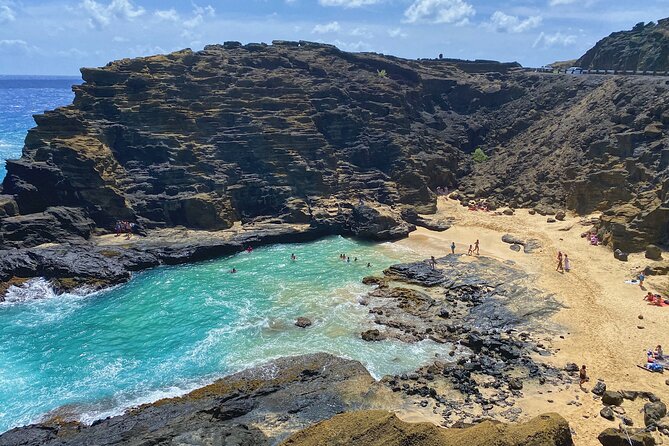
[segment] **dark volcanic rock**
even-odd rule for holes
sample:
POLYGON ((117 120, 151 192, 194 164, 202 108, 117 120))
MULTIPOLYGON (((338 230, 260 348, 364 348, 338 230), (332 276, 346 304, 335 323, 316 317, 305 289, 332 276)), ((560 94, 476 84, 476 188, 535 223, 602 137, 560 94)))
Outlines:
POLYGON ((602 402, 607 405, 616 406, 620 406, 623 402, 623 397, 621 393, 616 391, 606 390, 602 395, 602 402))
POLYGON ((662 258, 662 251, 658 246, 654 245, 648 245, 646 248, 645 253, 645 257, 652 260, 661 260, 662 258))
POLYGON ((630 432, 630 430, 625 431, 612 428, 608 428, 598 435, 598 439, 602 446, 651 446, 655 445, 655 441, 651 433, 642 431, 634 432, 630 432))
POLYGON ((647 427, 653 425, 657 424, 667 413, 667 408, 665 404, 660 401, 655 402, 650 402, 645 404, 643 408, 644 416, 644 422, 647 427))
POLYGON ((669 19, 662 19, 656 23, 650 22, 646 24, 642 22, 637 24, 632 30, 615 32, 601 40, 575 63, 579 66, 588 69, 599 69, 633 71, 669 71, 669 19))
POLYGON ((312 325, 312 321, 308 318, 304 317, 298 317, 295 323, 296 326, 301 328, 305 328, 310 326, 312 325))
POLYGON ((261 446, 279 443, 287 435, 341 412, 360 408, 364 403, 363 398, 349 397, 362 385, 372 386, 373 379, 360 363, 323 354, 315 354, 281 359, 222 379, 182 397, 163 400, 157 403, 136 408, 123 415, 97 421, 92 425, 69 429, 58 421, 11 430, 0 436, 0 445, 51 446, 117 445, 138 444, 224 444, 246 446, 261 446), (284 419, 280 429, 270 420, 284 419))
POLYGON ((393 265, 384 271, 384 273, 388 278, 400 280, 405 282, 419 285, 427 287, 432 287, 443 283, 446 279, 443 273, 440 269, 434 269, 426 262, 417 262, 413 263, 393 265))

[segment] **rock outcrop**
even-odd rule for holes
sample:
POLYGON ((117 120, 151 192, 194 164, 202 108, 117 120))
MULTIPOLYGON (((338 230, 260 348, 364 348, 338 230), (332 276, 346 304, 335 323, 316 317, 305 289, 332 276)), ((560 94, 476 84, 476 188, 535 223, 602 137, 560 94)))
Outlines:
MULTIPOLYGON (((360 444, 409 445, 416 434, 435 445, 465 444, 482 445, 490 442, 460 442, 471 435, 480 439, 502 438, 500 445, 536 445, 572 446, 569 425, 557 414, 544 415, 521 425, 502 425, 486 422, 467 430, 447 430, 428 424, 405 424, 388 412, 363 410, 372 408, 374 395, 379 386, 359 362, 320 353, 282 359, 229 376, 181 397, 165 399, 132 409, 123 415, 100 420, 88 426, 58 416, 40 424, 13 429, 0 435, 0 446, 48 446, 174 444, 202 445, 215 444, 254 446, 276 445, 286 440, 285 444, 360 444), (336 426, 347 441, 337 443, 326 426, 336 426), (354 441, 359 432, 364 441, 354 441), (311 427, 321 421, 325 423, 311 427)), ((387 394, 382 400, 388 402, 387 394)))
POLYGON ((656 22, 638 23, 632 30, 616 32, 601 40, 575 63, 579 67, 590 69, 597 69, 633 71, 659 71, 664 72, 669 71, 669 17, 656 22))
POLYGON ((409 423, 401 421, 395 414, 383 411, 357 411, 338 415, 329 420, 323 421, 292 436, 281 445, 286 446, 350 445, 383 446, 486 446, 494 444, 500 446, 528 446, 533 445, 556 446, 572 446, 573 442, 568 423, 558 414, 548 414, 537 417, 526 423, 515 425, 498 424, 487 421, 468 428, 454 429, 443 429, 428 423, 409 423))
POLYGON ((319 234, 344 234, 379 240, 403 237, 418 224, 445 230, 449 224, 416 217, 435 210, 437 187, 460 188, 463 200, 488 196, 491 208, 499 204, 589 212, 604 211, 601 228, 605 241, 630 252, 668 238, 669 198, 669 87, 665 79, 592 76, 558 76, 522 72, 513 64, 440 60, 408 60, 371 53, 350 54, 326 44, 278 41, 272 45, 229 42, 199 51, 184 50, 165 55, 115 61, 104 67, 82 69, 84 84, 75 87, 74 104, 36 116, 37 127, 29 131, 21 159, 8 161, 0 198, 0 249, 29 249, 48 243, 82 244, 94 234, 110 233, 119 219, 134 222, 139 232, 179 226, 214 231, 230 228, 235 221, 307 225, 319 234), (480 146, 491 157, 485 162, 473 164, 471 153, 480 146))

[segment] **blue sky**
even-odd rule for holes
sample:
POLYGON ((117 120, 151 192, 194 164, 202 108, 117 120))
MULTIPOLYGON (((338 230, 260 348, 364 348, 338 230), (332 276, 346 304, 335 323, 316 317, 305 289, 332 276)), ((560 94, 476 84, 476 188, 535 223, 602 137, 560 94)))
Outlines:
POLYGON ((0 74, 77 74, 80 66, 100 66, 114 59, 167 52, 184 48, 200 49, 206 44, 234 40, 245 42, 270 42, 274 39, 305 40, 328 42, 350 51, 374 51, 410 58, 443 56, 469 59, 480 58, 519 62, 527 66, 539 66, 553 61, 577 58, 598 40, 614 31, 629 29, 638 22, 655 20, 669 16, 669 0, 275 0, 195 0, 191 1, 155 0, 0 0, 0 74))

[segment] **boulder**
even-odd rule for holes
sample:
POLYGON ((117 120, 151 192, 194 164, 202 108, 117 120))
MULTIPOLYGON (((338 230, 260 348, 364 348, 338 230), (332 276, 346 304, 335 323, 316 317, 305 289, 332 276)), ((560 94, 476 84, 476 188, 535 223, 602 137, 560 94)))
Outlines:
POLYGON ((626 261, 628 260, 628 256, 629 254, 624 252, 619 249, 616 249, 614 252, 614 258, 621 261, 626 261))
POLYGON ((600 411, 600 416, 605 419, 612 421, 616 418, 613 411, 610 406, 604 406, 600 411))
POLYGON ((505 215, 514 215, 514 210, 509 208, 505 209, 501 212, 505 215))
POLYGON ((308 318, 304 317, 298 317, 295 323, 296 326, 301 328, 305 328, 310 326, 312 325, 312 321, 308 318))
POLYGON ((606 390, 602 395, 602 403, 607 404, 605 405, 620 406, 623 402, 623 397, 621 393, 616 391, 606 390))
POLYGON ((559 221, 564 221, 566 217, 566 215, 565 211, 558 211, 555 215, 555 219, 559 221))
POLYGON ((571 373, 576 372, 577 372, 580 370, 579 366, 575 363, 567 363, 564 368, 564 370, 571 373))
POLYGON ((650 402, 645 404, 643 408, 644 418, 644 422, 647 427, 657 424, 661 419, 667 415, 667 409, 666 405, 662 402, 650 402))
POLYGON ((662 258, 662 251, 658 246, 654 245, 651 244, 646 247, 645 253, 645 257, 652 260, 661 260, 662 258))
POLYGON ((381 341, 387 338, 384 334, 383 334, 377 329, 371 329, 361 333, 361 336, 364 341, 372 342, 381 341))
POLYGON ((518 252, 522 249, 521 245, 515 244, 509 246, 512 251, 518 252))
POLYGON ((554 223, 557 221, 553 218, 550 217, 546 219, 547 223, 554 223))
POLYGON ((593 394, 600 396, 602 396, 606 390, 606 385, 603 381, 599 380, 598 381, 593 387, 592 390, 591 390, 593 394))
POLYGON ((523 383, 521 379, 519 378, 510 378, 508 381, 508 385, 510 390, 522 390, 523 388, 523 383))
POLYGON ((633 432, 625 431, 613 428, 609 428, 601 432, 597 437, 602 446, 655 446, 655 440, 649 432, 639 431, 633 432))

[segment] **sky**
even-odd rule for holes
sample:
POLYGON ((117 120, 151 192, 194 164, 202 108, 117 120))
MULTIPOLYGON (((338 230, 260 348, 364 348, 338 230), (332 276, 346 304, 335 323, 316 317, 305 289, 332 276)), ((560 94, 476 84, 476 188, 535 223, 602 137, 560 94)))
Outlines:
POLYGON ((638 22, 648 22, 669 16, 669 0, 292 0, 0 0, 0 74, 78 75, 80 66, 95 67, 116 59, 169 52, 185 48, 197 50, 208 44, 234 40, 244 42, 270 42, 275 39, 316 41, 331 43, 346 51, 371 51, 408 58, 436 57, 440 53, 447 57, 467 59, 488 59, 519 62, 525 66, 538 67, 555 61, 578 58, 601 38, 615 31, 630 29, 638 22))

